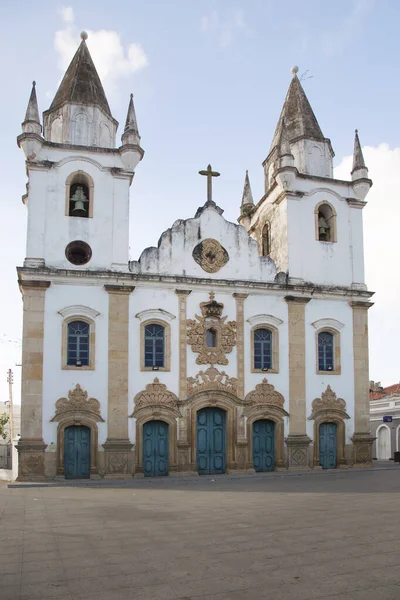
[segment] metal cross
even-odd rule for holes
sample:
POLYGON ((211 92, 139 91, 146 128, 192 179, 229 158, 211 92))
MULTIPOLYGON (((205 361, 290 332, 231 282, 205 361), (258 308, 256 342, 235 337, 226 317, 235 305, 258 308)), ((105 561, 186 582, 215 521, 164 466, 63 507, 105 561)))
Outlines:
POLYGON ((207 170, 203 170, 199 171, 199 174, 202 175, 207 176, 207 203, 212 203, 212 177, 216 177, 220 176, 220 173, 212 171, 212 167, 209 163, 207 170))

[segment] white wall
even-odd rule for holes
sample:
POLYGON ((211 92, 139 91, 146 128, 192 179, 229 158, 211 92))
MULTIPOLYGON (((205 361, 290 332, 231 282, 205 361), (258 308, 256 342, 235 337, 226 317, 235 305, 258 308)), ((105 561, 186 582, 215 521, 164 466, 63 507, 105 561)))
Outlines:
POLYGON ((43 378, 43 438, 46 444, 57 443, 57 422, 50 423, 55 413, 55 403, 61 397, 68 397, 68 391, 73 390, 78 383, 88 392, 88 396, 96 398, 101 404, 101 414, 106 423, 98 423, 99 437, 99 446, 106 441, 107 433, 108 381, 108 307, 109 303, 108 294, 102 287, 78 285, 58 285, 54 283, 46 290, 45 305, 44 351, 43 378), (95 343, 95 370, 62 370, 62 329, 63 317, 57 312, 71 305, 84 305, 101 313, 95 319, 96 336, 95 343))
POLYGON ((312 401, 323 393, 329 384, 335 393, 346 401, 346 410, 351 419, 345 420, 346 432, 346 443, 350 443, 350 439, 354 431, 354 378, 352 310, 346 298, 341 300, 319 299, 312 299, 306 306, 305 316, 306 324, 306 365, 307 433, 312 439, 314 421, 307 421, 312 411, 312 401), (316 333, 317 329, 312 325, 315 321, 328 318, 335 319, 344 325, 340 330, 341 366, 341 374, 316 374, 317 362, 316 333))
POLYGON ((128 270, 129 252, 129 177, 117 177, 110 172, 111 167, 124 168, 118 153, 97 153, 94 160, 89 153, 68 151, 68 155, 60 149, 51 149, 43 148, 39 159, 54 162, 53 166, 47 170, 31 168, 30 173, 28 208, 27 258, 44 259, 46 265, 55 268, 81 269, 83 267, 71 265, 65 256, 65 248, 71 241, 78 240, 87 242, 92 250, 92 258, 84 267, 90 270, 109 269, 128 270), (93 218, 66 217, 66 181, 69 175, 79 170, 83 171, 92 177, 94 184, 93 218))

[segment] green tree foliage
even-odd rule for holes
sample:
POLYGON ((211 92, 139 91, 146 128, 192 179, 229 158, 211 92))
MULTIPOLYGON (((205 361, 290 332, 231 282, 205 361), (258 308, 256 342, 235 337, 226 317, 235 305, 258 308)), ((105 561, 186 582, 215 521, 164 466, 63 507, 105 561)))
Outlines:
POLYGON ((9 416, 5 413, 1 415, 0 416, 0 436, 2 439, 6 439, 8 434, 7 432, 6 434, 5 428, 7 424, 9 421, 9 416))

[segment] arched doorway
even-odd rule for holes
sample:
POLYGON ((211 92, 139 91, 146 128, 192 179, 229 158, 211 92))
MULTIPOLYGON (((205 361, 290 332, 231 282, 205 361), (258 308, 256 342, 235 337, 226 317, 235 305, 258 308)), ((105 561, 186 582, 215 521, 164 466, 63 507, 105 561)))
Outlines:
POLYGON ((253 452, 253 467, 256 472, 263 472, 274 471, 275 467, 275 454, 274 450, 275 444, 275 424, 273 420, 262 419, 254 422, 252 430, 253 452))
POLYGON ((168 475, 168 460, 169 428, 168 423, 158 420, 154 420, 143 423, 143 468, 144 476, 154 477, 157 476, 164 476, 168 475))
POLYGON ((382 425, 377 432, 377 460, 389 460, 391 457, 390 431, 386 425, 382 425))
POLYGON ((90 478, 90 448, 91 444, 90 435, 90 428, 85 426, 72 425, 64 429, 64 473, 66 479, 77 479, 90 478))
POLYGON ((337 424, 333 422, 322 422, 319 427, 319 458, 320 464, 323 469, 329 469, 336 468, 337 464, 337 424))
POLYGON ((224 410, 216 407, 208 407, 200 409, 197 413, 196 426, 196 435, 197 441, 196 456, 197 468, 199 474, 213 474, 224 473, 226 469, 226 414, 224 410))

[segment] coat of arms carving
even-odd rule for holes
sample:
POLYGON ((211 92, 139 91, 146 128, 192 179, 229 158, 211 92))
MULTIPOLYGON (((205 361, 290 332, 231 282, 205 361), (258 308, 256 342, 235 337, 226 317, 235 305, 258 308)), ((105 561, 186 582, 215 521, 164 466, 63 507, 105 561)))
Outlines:
POLYGON ((209 273, 214 273, 219 271, 229 260, 229 256, 227 252, 217 240, 208 238, 198 244, 194 249, 192 255, 194 259, 201 267, 205 271, 209 273))
POLYGON ((236 321, 226 321, 228 316, 222 317, 224 305, 216 301, 214 293, 210 292, 210 302, 202 302, 200 305, 202 316, 195 315, 195 319, 187 319, 187 340, 193 352, 198 353, 196 364, 213 364, 228 365, 228 360, 225 355, 230 353, 236 344, 236 334, 237 328, 236 321))

